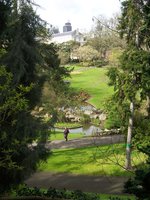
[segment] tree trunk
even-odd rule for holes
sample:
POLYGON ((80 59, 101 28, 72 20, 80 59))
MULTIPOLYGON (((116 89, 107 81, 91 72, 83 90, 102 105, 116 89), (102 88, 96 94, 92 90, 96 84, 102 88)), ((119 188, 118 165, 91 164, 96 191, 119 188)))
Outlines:
POLYGON ((150 95, 148 95, 147 98, 147 110, 148 116, 150 119, 150 95))
POLYGON ((130 107, 130 114, 128 128, 127 140, 126 149, 126 155, 125 168, 127 169, 131 169, 132 165, 131 164, 131 140, 132 136, 133 122, 134 108, 134 104, 131 100, 130 107))

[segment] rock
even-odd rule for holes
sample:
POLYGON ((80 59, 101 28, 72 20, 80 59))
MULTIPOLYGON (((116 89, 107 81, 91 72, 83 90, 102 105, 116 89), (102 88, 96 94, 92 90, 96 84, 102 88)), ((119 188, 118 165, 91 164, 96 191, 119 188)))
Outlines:
POLYGON ((49 118, 50 117, 48 113, 47 112, 44 116, 44 118, 49 118))
POLYGON ((97 114, 93 114, 89 117, 96 119, 100 118, 99 117, 99 115, 97 114))
POLYGON ((89 115, 91 115, 93 112, 89 110, 85 110, 84 113, 84 114, 89 115))
POLYGON ((45 109, 43 107, 39 107, 39 112, 43 111, 45 109))
POLYGON ((103 114, 99 115, 99 120, 102 121, 106 120, 106 114, 103 114))

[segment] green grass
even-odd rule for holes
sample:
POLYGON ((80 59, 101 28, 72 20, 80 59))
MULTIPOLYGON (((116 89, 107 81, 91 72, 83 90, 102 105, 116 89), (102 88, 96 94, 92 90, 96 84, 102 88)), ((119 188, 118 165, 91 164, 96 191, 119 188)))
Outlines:
MULTIPOLYGON (((97 148, 96 146, 92 147, 87 147, 76 149, 61 149, 53 150, 52 154, 47 161, 40 164, 39 169, 39 170, 43 171, 60 172, 64 173, 64 172, 68 173, 77 174, 98 175, 119 176, 129 176, 133 175, 129 172, 128 172, 118 165, 119 164, 116 165, 117 161, 120 165, 124 166, 125 154, 125 145, 123 144, 116 144, 112 145, 102 146, 97 148)), ((141 163, 145 161, 144 155, 134 150, 132 154, 133 161, 134 165, 138 165, 143 164, 141 163)))
MULTIPOLYGON (((63 132, 52 132, 49 138, 49 140, 53 141, 56 140, 64 140, 64 137, 63 132)), ((85 137, 86 136, 82 133, 69 133, 68 137, 69 141, 71 139, 76 139, 85 137)))
POLYGON ((76 128, 81 126, 81 124, 76 122, 77 123, 73 122, 59 122, 55 124, 55 127, 60 128, 66 128, 64 127, 71 128, 76 128))
POLYGON ((101 197, 100 198, 100 200, 110 200, 110 196, 112 199, 115 198, 113 199, 118 198, 121 200, 136 200, 135 196, 131 195, 113 195, 109 194, 111 195, 107 194, 101 194, 97 196, 101 197))
POLYGON ((91 97, 88 101, 91 104, 98 108, 102 108, 104 107, 103 105, 108 98, 113 94, 113 88, 109 86, 108 85, 108 77, 106 76, 107 68, 98 68, 80 67, 76 66, 71 74, 71 86, 75 91, 79 91, 83 90, 87 92, 91 97))

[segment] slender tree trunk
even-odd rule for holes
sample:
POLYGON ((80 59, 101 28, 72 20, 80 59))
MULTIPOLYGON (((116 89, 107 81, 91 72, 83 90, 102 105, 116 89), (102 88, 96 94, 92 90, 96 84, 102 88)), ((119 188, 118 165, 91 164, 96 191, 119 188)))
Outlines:
POLYGON ((147 98, 147 110, 148 116, 150 119, 150 95, 148 95, 147 98))
MULTIPOLYGON (((126 149, 126 154, 125 167, 126 169, 130 169, 132 168, 131 161, 131 142, 132 138, 133 122, 134 110, 134 106, 133 99, 131 99, 130 106, 130 114, 128 126, 127 140, 126 149)), ((135 43, 138 49, 139 47, 139 31, 137 30, 136 34, 135 43)))
POLYGON ((134 108, 134 104, 133 101, 131 101, 130 106, 130 114, 128 128, 127 140, 126 149, 126 155, 125 168, 127 169, 131 169, 132 165, 131 164, 131 141, 132 137, 133 123, 134 108))

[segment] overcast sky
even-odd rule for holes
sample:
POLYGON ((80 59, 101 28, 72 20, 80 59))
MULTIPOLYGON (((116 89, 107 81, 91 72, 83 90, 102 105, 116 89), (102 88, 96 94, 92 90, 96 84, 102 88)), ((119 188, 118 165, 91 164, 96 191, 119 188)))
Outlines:
POLYGON ((40 8, 36 8, 37 14, 39 14, 41 18, 45 20, 49 23, 59 28, 60 32, 62 32, 62 28, 65 23, 67 21, 71 22, 73 30, 74 30, 78 28, 81 30, 86 31, 90 30, 91 27, 93 23, 92 21, 92 17, 94 16, 96 17, 100 15, 103 15, 109 18, 110 17, 114 14, 116 13, 120 13, 120 1, 118 0, 34 0, 34 3, 35 2, 41 6, 40 8))

